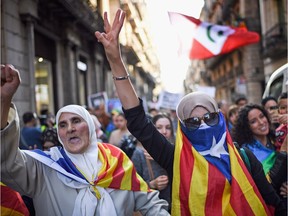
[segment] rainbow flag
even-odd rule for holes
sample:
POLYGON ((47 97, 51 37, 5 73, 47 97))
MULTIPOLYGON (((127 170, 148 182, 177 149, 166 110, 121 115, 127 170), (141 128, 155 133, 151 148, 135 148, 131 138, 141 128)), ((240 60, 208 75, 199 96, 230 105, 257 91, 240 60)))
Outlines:
POLYGON ((5 215, 22 216, 29 216, 29 212, 20 194, 17 192, 13 190, 1 182, 0 181, 1 195, 1 211, 0 215, 5 216, 5 215))
POLYGON ((172 190, 172 215, 178 216, 199 215, 213 216, 222 215, 271 215, 252 178, 232 141, 228 131, 226 138, 230 160, 232 178, 230 183, 220 171, 213 165, 206 160, 203 156, 198 153, 181 130, 180 124, 178 123, 175 148, 174 163, 174 172, 172 190))

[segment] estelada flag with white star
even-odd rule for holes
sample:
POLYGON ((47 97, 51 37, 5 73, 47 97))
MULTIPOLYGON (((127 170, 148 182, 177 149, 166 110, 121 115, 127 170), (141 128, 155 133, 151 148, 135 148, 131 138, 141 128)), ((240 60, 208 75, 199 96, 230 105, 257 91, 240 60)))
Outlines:
MULTIPOLYGON (((231 180, 229 181, 219 168, 213 164, 198 152, 183 131, 179 121, 178 122, 174 156, 172 188, 172 206, 171 215, 179 215, 183 216, 200 215, 210 216, 221 215, 274 215, 274 207, 266 205, 258 189, 245 164, 237 150, 227 129, 226 130, 226 141, 224 145, 227 145, 229 155, 231 175, 231 180)), ((225 166, 220 160, 218 162, 225 166)))
POLYGON ((212 24, 212 23, 205 22, 190 16, 175 12, 168 12, 170 21, 172 25, 176 29, 179 41, 179 46, 178 54, 190 55, 189 56, 190 59, 204 59, 223 54, 231 52, 233 50, 243 46, 259 42, 260 38, 259 34, 256 32, 248 31, 246 27, 235 27, 212 24))

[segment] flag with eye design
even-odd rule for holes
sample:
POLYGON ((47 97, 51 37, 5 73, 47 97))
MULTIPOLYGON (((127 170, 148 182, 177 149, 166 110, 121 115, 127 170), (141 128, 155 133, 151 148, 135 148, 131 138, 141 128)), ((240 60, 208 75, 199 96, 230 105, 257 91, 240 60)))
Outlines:
POLYGON ((243 46, 259 42, 260 38, 259 34, 255 32, 249 31, 244 27, 237 27, 237 28, 229 26, 218 25, 202 21, 193 17, 174 12, 168 12, 170 21, 172 25, 176 30, 179 41, 179 54, 188 55, 190 59, 206 59, 215 56, 231 52, 231 51, 243 46))

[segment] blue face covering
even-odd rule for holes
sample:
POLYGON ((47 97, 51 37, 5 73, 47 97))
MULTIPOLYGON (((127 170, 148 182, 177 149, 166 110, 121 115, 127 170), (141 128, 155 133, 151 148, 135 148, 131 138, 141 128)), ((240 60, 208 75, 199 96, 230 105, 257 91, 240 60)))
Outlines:
POLYGON ((209 126, 203 122, 198 129, 194 130, 189 130, 185 125, 180 122, 181 129, 184 134, 188 139, 193 147, 207 160, 211 163, 215 165, 226 177, 230 182, 231 178, 230 162, 227 144, 226 141, 226 127, 225 120, 223 114, 219 111, 219 123, 214 126, 209 126))
POLYGON ((189 129, 185 127, 185 125, 181 123, 181 128, 183 132, 189 140, 193 145, 194 148, 199 152, 203 151, 208 150, 210 149, 212 145, 213 139, 216 139, 217 144, 221 139, 223 135, 226 131, 226 126, 223 115, 220 111, 219 113, 219 122, 217 125, 213 126, 209 126, 207 125, 208 124, 202 123, 198 129, 194 130, 189 130, 189 129))

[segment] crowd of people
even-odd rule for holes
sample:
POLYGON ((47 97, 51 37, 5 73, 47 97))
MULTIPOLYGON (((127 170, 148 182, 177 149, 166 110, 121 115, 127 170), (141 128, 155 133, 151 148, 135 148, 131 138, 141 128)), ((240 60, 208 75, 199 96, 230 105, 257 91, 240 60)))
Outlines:
MULTIPOLYGON (((17 109, 12 100, 21 82, 20 72, 11 65, 1 65, 1 180, 3 185, 16 195, 24 215, 174 215, 287 215, 287 196, 288 192, 287 177, 287 134, 288 110, 287 92, 282 93, 278 98, 268 97, 263 99, 261 104, 249 103, 245 96, 237 98, 232 104, 222 101, 218 103, 214 98, 203 92, 193 92, 186 95, 181 99, 174 111, 152 109, 146 112, 143 106, 143 102, 134 89, 127 70, 122 60, 118 38, 125 18, 125 12, 119 9, 112 23, 108 22, 107 13, 103 13, 105 32, 96 32, 95 37, 103 46, 112 71, 115 87, 123 109, 106 113, 104 104, 92 110, 75 104, 62 107, 55 115, 47 113, 44 121, 40 122, 36 114, 32 112, 26 112, 22 117, 23 126, 20 125, 17 109), (28 209, 23 211, 23 201, 28 209)), ((1 206, 6 201, 2 195, 1 206)))

